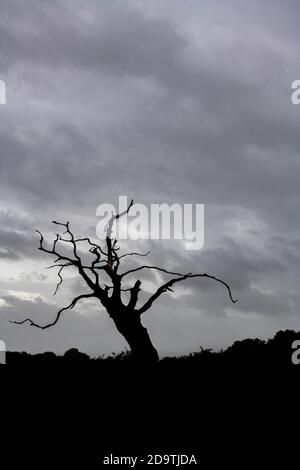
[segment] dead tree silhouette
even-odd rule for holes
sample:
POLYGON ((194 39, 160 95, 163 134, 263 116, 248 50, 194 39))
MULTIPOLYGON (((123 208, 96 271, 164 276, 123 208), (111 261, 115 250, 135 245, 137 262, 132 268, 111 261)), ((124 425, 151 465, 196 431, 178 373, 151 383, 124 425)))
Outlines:
POLYGON ((143 254, 131 252, 120 255, 117 240, 112 238, 113 223, 131 210, 133 203, 132 200, 127 210, 119 214, 113 214, 108 223, 106 237, 106 245, 105 249, 93 242, 88 237, 76 239, 69 226, 69 222, 63 223, 53 221, 55 225, 65 227, 66 231, 61 235, 57 233, 51 249, 45 247, 43 234, 39 231, 35 231, 40 235, 40 243, 39 250, 56 257, 54 264, 48 268, 59 267, 58 275, 59 281, 54 292, 54 296, 63 282, 62 274, 64 269, 71 266, 76 268, 88 287, 90 291, 74 298, 69 305, 60 309, 53 322, 45 325, 40 325, 28 318, 22 321, 14 321, 10 323, 21 324, 28 323, 32 326, 42 329, 46 329, 56 324, 64 311, 74 308, 81 299, 94 298, 98 299, 114 322, 117 329, 126 340, 131 350, 132 356, 135 360, 143 362, 157 362, 158 354, 152 343, 147 330, 141 322, 141 317, 164 292, 172 291, 173 285, 184 280, 197 277, 212 279, 225 286, 228 292, 230 300, 235 304, 230 287, 226 282, 212 275, 205 273, 198 274, 173 272, 157 266, 142 265, 122 273, 119 272, 121 260, 129 256, 146 256, 150 253, 143 254), (131 288, 122 289, 122 283, 125 277, 143 270, 155 270, 172 276, 172 278, 160 286, 141 307, 137 306, 141 285, 141 280, 137 279, 131 288), (79 254, 79 243, 88 243, 89 251, 95 258, 86 266, 79 254), (72 256, 65 256, 57 246, 63 242, 71 246, 72 256), (100 280, 100 276, 103 272, 110 281, 111 285, 106 284, 100 280), (125 304, 122 298, 122 292, 129 292, 129 301, 125 304))

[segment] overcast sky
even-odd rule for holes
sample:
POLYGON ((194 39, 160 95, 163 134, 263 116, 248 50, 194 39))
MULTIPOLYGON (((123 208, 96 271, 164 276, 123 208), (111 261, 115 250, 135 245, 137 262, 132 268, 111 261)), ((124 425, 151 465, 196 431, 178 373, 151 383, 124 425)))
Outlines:
MULTIPOLYGON (((299 213, 300 191, 299 134, 300 106, 291 104, 291 83, 300 77, 299 1, 227 1, 167 0, 158 1, 76 0, 0 0, 0 79, 6 80, 7 104, 0 107, 0 336, 9 349, 35 352, 49 350, 61 352, 74 346, 93 355, 120 351, 127 345, 96 301, 82 302, 74 311, 66 312, 56 327, 45 331, 10 324, 8 320, 23 319, 29 316, 43 323, 53 319, 57 310, 86 288, 74 273, 69 275, 57 296, 52 296, 56 281, 56 273, 45 269, 52 262, 38 250, 37 228, 52 236, 51 220, 70 221, 76 233, 94 237, 97 222, 96 209, 101 202, 116 203, 120 194, 141 203, 205 203, 205 245, 202 251, 186 252, 180 243, 139 242, 136 247, 142 251, 152 249, 148 262, 184 272, 208 272, 229 281, 238 304, 231 304, 222 286, 194 279, 176 288, 174 294, 162 296, 143 318, 161 355, 188 353, 202 347, 220 348, 247 337, 269 338, 279 329, 300 329, 300 256, 299 213)), ((159 279, 148 272, 143 284, 149 296, 159 279)))

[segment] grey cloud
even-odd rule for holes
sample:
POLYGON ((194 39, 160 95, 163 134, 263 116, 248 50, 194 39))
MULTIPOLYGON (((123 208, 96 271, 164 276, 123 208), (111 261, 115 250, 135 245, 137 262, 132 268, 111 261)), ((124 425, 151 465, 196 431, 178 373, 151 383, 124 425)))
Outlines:
POLYGON ((2 13, 1 32, 1 41, 6 60, 10 61, 12 51, 16 54, 19 59, 31 62, 40 62, 55 66, 69 64, 82 68, 107 68, 115 72, 124 74, 129 73, 147 75, 151 74, 154 66, 160 65, 168 74, 168 64, 179 46, 184 42, 165 19, 152 21, 143 16, 137 9, 130 7, 130 2, 116 2, 112 4, 107 1, 102 2, 100 7, 89 1, 90 17, 86 20, 77 14, 73 3, 61 1, 54 4, 43 2, 37 3, 33 1, 30 14, 28 5, 21 7, 23 13, 21 25, 17 22, 12 23, 15 18, 15 9, 20 4, 7 5, 2 13), (63 16, 65 22, 60 22, 63 16))
POLYGON ((34 271, 30 272, 32 273, 28 273, 24 272, 20 274, 20 280, 25 281, 30 281, 34 282, 36 281, 41 282, 45 281, 48 277, 47 275, 40 272, 34 271))
POLYGON ((19 232, 11 230, 0 229, 0 247, 2 255, 1 257, 5 257, 7 252, 7 258, 16 259, 20 259, 26 257, 34 257, 35 255, 34 244, 33 239, 29 237, 26 233, 19 232))
POLYGON ((5 260, 9 260, 16 261, 21 259, 19 255, 15 252, 13 250, 0 248, 0 258, 5 260))

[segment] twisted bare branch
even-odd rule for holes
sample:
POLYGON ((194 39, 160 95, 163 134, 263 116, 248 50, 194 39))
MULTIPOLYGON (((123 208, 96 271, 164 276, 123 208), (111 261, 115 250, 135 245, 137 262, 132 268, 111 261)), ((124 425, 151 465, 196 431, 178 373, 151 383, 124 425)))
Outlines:
POLYGON ((119 260, 128 256, 136 256, 145 257, 149 255, 151 251, 149 251, 145 253, 132 252, 123 254, 124 255, 119 256, 119 260))
MULTIPOLYGON (((156 270, 167 274, 181 276, 185 276, 185 274, 176 272, 169 271, 161 267, 144 265, 130 270, 126 272, 121 274, 121 277, 124 277, 129 274, 145 269, 156 270)), ((191 274, 190 272, 189 274, 191 274)))
POLYGON ((216 281, 220 283, 225 286, 228 292, 229 297, 232 302, 236 304, 237 300, 233 299, 231 289, 229 285, 224 281, 214 276, 210 275, 206 273, 200 274, 192 274, 191 273, 184 275, 180 275, 180 277, 170 280, 158 288, 157 290, 140 309, 136 310, 140 315, 149 309, 152 305, 155 300, 163 293, 168 291, 172 291, 171 287, 176 283, 182 281, 186 279, 197 277, 208 278, 216 281))
POLYGON ((121 213, 117 214, 112 214, 112 215, 108 223, 107 232, 107 237, 110 238, 111 238, 111 234, 114 222, 118 219, 124 215, 128 214, 130 210, 134 203, 133 204, 133 200, 132 199, 128 207, 128 208, 121 213))
POLYGON ((106 242, 107 248, 107 272, 113 280, 115 278, 114 274, 116 274, 118 270, 120 262, 120 258, 117 252, 119 249, 117 246, 117 240, 112 241, 111 235, 113 227, 114 222, 124 215, 128 213, 133 204, 133 200, 132 199, 127 209, 120 213, 116 214, 112 214, 112 215, 108 223, 107 230, 106 242), (116 263, 115 265, 114 267, 114 263, 116 263))
POLYGON ((58 321, 61 315, 65 310, 72 309, 74 308, 78 301, 84 298, 88 298, 95 297, 94 293, 90 294, 84 294, 80 295, 73 299, 71 303, 67 306, 59 310, 56 317, 54 321, 48 324, 44 325, 40 325, 28 318, 22 321, 10 321, 10 323, 19 324, 19 325, 23 324, 27 322, 32 326, 36 327, 40 329, 46 329, 50 327, 55 325, 58 321))
POLYGON ((46 269, 50 269, 58 267, 60 267, 59 271, 58 272, 59 281, 57 285, 53 294, 55 296, 60 286, 63 282, 63 278, 61 272, 62 274, 63 269, 69 266, 73 266, 73 264, 69 262, 65 264, 55 264, 46 268, 46 269))

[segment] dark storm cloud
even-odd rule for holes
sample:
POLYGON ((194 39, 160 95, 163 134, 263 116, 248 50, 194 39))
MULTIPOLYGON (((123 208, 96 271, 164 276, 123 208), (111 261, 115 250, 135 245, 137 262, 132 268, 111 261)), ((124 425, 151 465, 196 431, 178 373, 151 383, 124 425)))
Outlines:
POLYGON ((35 255, 33 243, 32 239, 23 233, 19 233, 15 231, 7 230, 0 229, 0 257, 14 260, 23 258, 24 257, 32 257, 35 255))
MULTIPOLYGON (((294 1, 237 2, 213 2, 82 1, 78 0, 36 1, 0 0, 0 76, 7 81, 8 105, 0 108, 0 197, 0 262, 31 260, 43 267, 47 261, 36 248, 38 243, 32 232, 36 227, 48 233, 53 229, 48 220, 71 220, 75 232, 83 235, 96 225, 95 209, 100 202, 116 202, 119 195, 126 194, 137 202, 206 203, 206 237, 204 251, 189 254, 171 244, 140 243, 140 251, 153 250, 148 262, 180 271, 209 272, 230 281, 239 303, 233 307, 220 287, 208 282, 188 281, 176 299, 165 296, 147 318, 159 342, 166 344, 165 350, 180 351, 196 343, 197 325, 212 340, 216 331, 215 345, 238 334, 247 335, 281 326, 292 317, 296 323, 300 305, 297 283, 300 274, 298 233, 300 228, 298 219, 300 166, 299 159, 299 108, 290 104, 291 82, 300 76, 298 23, 299 5, 294 1), (164 326, 175 318, 176 325, 169 334, 164 326), (226 333, 216 322, 224 322, 226 333), (162 320, 162 334, 157 327, 162 320), (180 340, 181 328, 186 332, 180 340), (186 311, 187 318, 178 311, 186 311)), ((146 272, 144 278, 148 289, 157 280, 152 273, 146 272)), ((32 283, 40 281, 44 290, 47 280, 31 275, 32 283)), ((37 306, 43 314, 48 308, 45 302, 37 306)), ((71 294, 77 290, 81 283, 70 286, 71 294)), ((24 273, 22 280, 31 283, 24 273)), ((60 347, 61 336, 55 344, 60 347)))
POLYGON ((7 3, 2 11, 0 37, 2 53, 7 65, 13 63, 13 55, 23 61, 39 63, 44 63, 48 66, 71 65, 84 69, 91 68, 106 68, 113 73, 151 75, 157 65, 161 65, 166 75, 172 72, 168 67, 176 53, 178 47, 184 45, 184 41, 176 32, 168 20, 162 19, 151 20, 146 18, 136 9, 121 1, 112 2, 104 1, 100 5, 94 2, 88 2, 87 11, 90 15, 85 17, 76 12, 76 7, 73 2, 57 2, 51 3, 31 1, 23 5, 15 1, 7 3))

